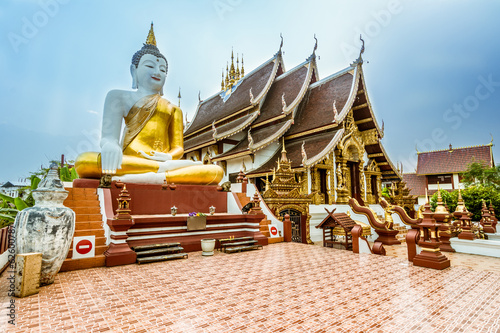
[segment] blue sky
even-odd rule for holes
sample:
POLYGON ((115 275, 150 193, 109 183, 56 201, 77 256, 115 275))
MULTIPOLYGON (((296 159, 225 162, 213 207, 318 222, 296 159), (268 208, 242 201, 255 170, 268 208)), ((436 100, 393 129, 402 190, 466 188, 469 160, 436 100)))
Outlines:
MULTIPOLYGON (((0 3, 0 99, 2 103, 0 122, 0 181, 16 181, 62 154, 73 160, 79 152, 98 149, 103 102, 109 89, 132 89, 129 69, 131 57, 145 42, 150 23, 154 21, 157 44, 169 63, 164 97, 176 103, 179 86, 182 94, 181 106, 189 119, 193 117, 198 101, 198 90, 204 99, 219 91, 221 74, 233 47, 235 53, 244 53, 245 70, 249 72, 271 57, 278 49, 282 32, 285 67, 290 70, 310 55, 314 45, 313 34, 318 37, 319 75, 323 78, 346 67, 356 58, 360 46, 359 33, 363 34, 366 44, 364 71, 368 92, 378 121, 385 123, 384 144, 393 162, 404 162, 406 172, 414 170, 416 158, 415 145, 422 151, 447 148, 450 143, 455 147, 490 143, 490 132, 498 140, 500 93, 500 46, 498 42, 500 3, 495 1, 412 1, 408 0, 374 1, 297 1, 226 0, 192 1, 131 1, 65 0, 19 1, 7 0, 0 3)), ((499 160, 500 151, 495 144, 494 154, 499 160)))

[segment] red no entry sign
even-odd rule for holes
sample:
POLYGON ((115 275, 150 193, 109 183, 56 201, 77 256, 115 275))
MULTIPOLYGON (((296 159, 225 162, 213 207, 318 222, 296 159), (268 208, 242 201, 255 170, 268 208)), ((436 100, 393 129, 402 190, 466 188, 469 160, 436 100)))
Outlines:
POLYGON ((274 236, 276 236, 278 233, 278 231, 276 227, 274 226, 273 225, 270 229, 271 234, 274 236))
POLYGON ((83 255, 89 253, 92 249, 92 243, 90 240, 86 239, 79 241, 76 245, 76 250, 79 254, 83 255))
POLYGON ((95 235, 91 235, 87 236, 78 236, 73 238, 73 252, 72 259, 90 258, 95 256, 95 235))

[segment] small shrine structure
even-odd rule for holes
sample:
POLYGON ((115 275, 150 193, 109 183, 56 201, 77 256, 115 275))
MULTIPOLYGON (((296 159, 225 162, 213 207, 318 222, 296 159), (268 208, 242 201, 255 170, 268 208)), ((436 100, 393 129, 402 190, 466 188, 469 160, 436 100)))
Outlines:
POLYGON ((339 244, 343 246, 347 250, 352 250, 352 236, 351 232, 353 228, 357 225, 355 221, 351 219, 349 215, 345 213, 334 213, 335 209, 330 212, 325 208, 328 215, 316 228, 323 229, 323 247, 334 247, 334 244, 339 244), (335 239, 339 236, 343 237, 343 241, 335 239))

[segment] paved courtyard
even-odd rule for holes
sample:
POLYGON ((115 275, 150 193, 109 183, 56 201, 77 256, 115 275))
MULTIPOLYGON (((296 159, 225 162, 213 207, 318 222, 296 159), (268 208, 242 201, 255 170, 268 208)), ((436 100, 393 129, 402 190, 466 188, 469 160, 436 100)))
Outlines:
MULTIPOLYGON (((8 303, 6 273, 1 278, 2 311, 0 315, 2 328, 8 332, 500 332, 500 270, 487 270, 488 264, 481 265, 482 269, 454 266, 443 271, 414 267, 403 258, 360 255, 346 251, 293 243, 271 244, 258 251, 232 254, 217 253, 212 257, 202 257, 201 252, 189 253, 189 259, 141 265, 132 265, 110 268, 100 268, 60 273, 53 285, 43 287, 38 295, 15 300, 17 316, 16 327, 7 324, 5 307, 8 303)), ((499 259, 480 257, 498 266, 499 259)))

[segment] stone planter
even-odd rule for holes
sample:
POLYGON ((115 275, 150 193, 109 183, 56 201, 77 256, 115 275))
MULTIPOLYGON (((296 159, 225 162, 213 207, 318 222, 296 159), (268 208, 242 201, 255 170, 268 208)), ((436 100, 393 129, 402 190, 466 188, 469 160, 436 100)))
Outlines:
POLYGON ((15 232, 15 245, 17 254, 37 252, 42 254, 42 262, 40 284, 45 285, 53 283, 56 275, 60 269, 67 255, 73 237, 75 226, 75 213, 71 209, 64 206, 63 202, 68 195, 68 191, 64 190, 63 185, 58 176, 57 165, 52 165, 47 177, 40 182, 38 189, 33 191, 33 196, 36 203, 34 207, 29 207, 18 213, 14 224, 15 232))
POLYGON ((212 256, 214 253, 215 243, 215 239, 202 239, 201 241, 202 255, 205 256, 212 256))

